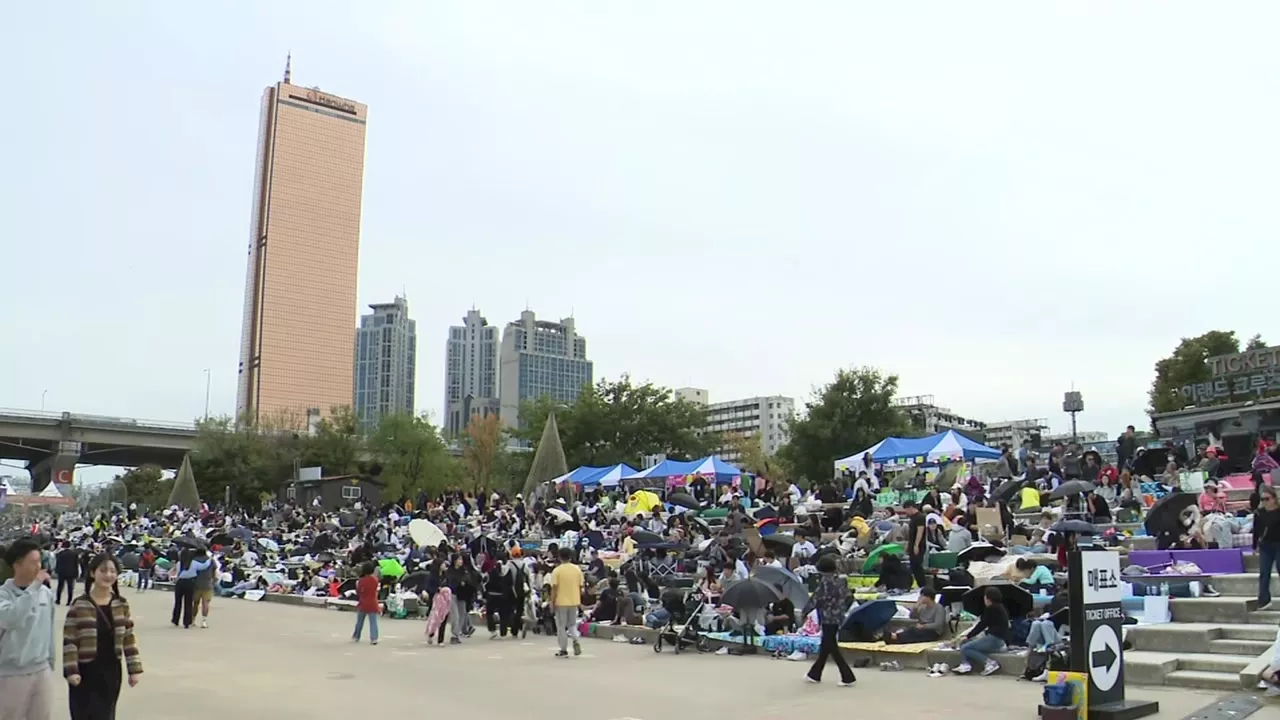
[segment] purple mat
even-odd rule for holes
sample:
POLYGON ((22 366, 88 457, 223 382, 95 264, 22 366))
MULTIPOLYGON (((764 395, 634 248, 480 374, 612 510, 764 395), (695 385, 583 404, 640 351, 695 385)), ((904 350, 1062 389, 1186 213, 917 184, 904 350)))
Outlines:
POLYGON ((1243 548, 1226 549, 1155 551, 1134 551, 1128 554, 1131 564, 1149 568, 1167 565, 1173 562, 1193 562, 1206 574, 1244 573, 1243 548))

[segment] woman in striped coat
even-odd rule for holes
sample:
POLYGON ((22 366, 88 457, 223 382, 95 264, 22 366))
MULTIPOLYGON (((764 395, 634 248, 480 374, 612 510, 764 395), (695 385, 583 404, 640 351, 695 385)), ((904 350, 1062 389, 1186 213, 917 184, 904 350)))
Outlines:
POLYGON ((86 593, 75 600, 69 609, 64 626, 63 671, 69 685, 70 716, 72 720, 114 720, 116 705, 122 684, 122 659, 126 667, 128 682, 131 687, 136 685, 142 672, 129 604, 113 590, 120 569, 116 558, 102 553, 91 561, 88 568, 89 580, 86 593))

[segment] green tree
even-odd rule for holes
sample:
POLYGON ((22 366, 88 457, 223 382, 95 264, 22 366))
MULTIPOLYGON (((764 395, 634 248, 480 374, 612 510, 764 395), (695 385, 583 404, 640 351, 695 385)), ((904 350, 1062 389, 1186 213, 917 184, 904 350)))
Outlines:
POLYGON ((541 438, 548 414, 554 409, 561 442, 570 468, 586 465, 601 466, 625 462, 636 466, 644 455, 664 453, 673 458, 695 458, 707 455, 718 445, 718 438, 702 433, 706 423, 706 412, 702 406, 675 397, 670 389, 647 383, 636 385, 625 375, 613 383, 604 379, 584 389, 572 406, 560 406, 547 396, 523 404, 520 410, 521 426, 512 435, 535 445, 541 438))
MULTIPOLYGON (((1170 356, 1159 360, 1155 365, 1155 376, 1149 392, 1150 411, 1156 413, 1180 410, 1191 404, 1191 399, 1183 396, 1181 389, 1185 386, 1211 381, 1212 375, 1206 361, 1210 357, 1240 353, 1240 343, 1234 331, 1222 331, 1214 330, 1192 338, 1183 338, 1170 356)), ((1262 346, 1261 337, 1256 337, 1249 342, 1262 346)))
POLYGON ((789 481, 791 477, 791 470, 787 461, 781 457, 767 455, 764 450, 761 436, 759 432, 749 436, 738 434, 726 434, 723 440, 725 448, 735 453, 737 458, 734 463, 739 469, 777 481, 789 481))
POLYGON ((385 496, 391 499, 424 491, 433 495, 459 483, 462 476, 462 467, 449 453, 437 430, 425 415, 417 416, 405 413, 383 416, 373 434, 368 440, 369 449, 382 469, 379 480, 386 483, 385 496))
POLYGON ((115 477, 112 487, 103 491, 111 497, 112 501, 126 503, 136 503, 141 507, 156 509, 164 506, 172 490, 173 480, 165 478, 162 469, 153 465, 145 465, 129 470, 115 477))
POLYGON ((228 417, 201 420, 197 424, 196 450, 191 454, 192 469, 200 496, 221 500, 229 487, 233 504, 254 508, 259 507, 263 494, 275 494, 284 482, 292 476, 294 460, 298 459, 296 437, 290 432, 244 424, 237 426, 228 417))
POLYGON ((833 462, 837 459, 870 446, 887 436, 901 436, 911 429, 909 422, 901 410, 892 404, 898 385, 898 377, 873 368, 841 369, 832 382, 814 392, 803 416, 791 419, 788 424, 790 441, 777 452, 781 459, 793 468, 795 474, 811 483, 833 477, 833 462))
POLYGON ((346 475, 358 472, 360 460, 365 450, 363 437, 352 409, 348 406, 331 408, 330 415, 320 420, 312 434, 298 436, 299 463, 302 467, 321 466, 325 476, 346 475))

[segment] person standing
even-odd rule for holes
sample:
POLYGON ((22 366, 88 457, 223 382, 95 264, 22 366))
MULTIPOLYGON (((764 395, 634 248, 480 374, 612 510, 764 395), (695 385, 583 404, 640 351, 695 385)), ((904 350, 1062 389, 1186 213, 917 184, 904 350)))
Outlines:
POLYGON ((153 548, 148 544, 143 550, 139 558, 138 571, 138 586, 139 592, 144 592, 151 587, 156 557, 153 548))
POLYGON ((214 594, 214 585, 219 569, 216 559, 210 556, 210 562, 207 567, 196 573, 194 584, 193 605, 199 605, 201 618, 199 626, 203 629, 208 629, 208 618, 211 604, 214 594))
POLYGON ((114 589, 120 570, 117 559, 107 554, 100 554, 89 563, 89 585, 86 593, 75 600, 69 609, 64 623, 63 673, 69 685, 70 720, 115 720, 118 697, 123 683, 121 661, 126 665, 128 684, 132 687, 136 686, 143 671, 138 651, 129 605, 114 589))
POLYGON ((13 576, 0 587, 0 718, 20 720, 52 720, 52 674, 56 664, 54 637, 55 597, 47 585, 49 574, 41 566, 41 551, 37 542, 21 538, 10 545, 3 560, 12 568, 13 576))
POLYGON ((380 612, 380 606, 378 600, 378 581, 374 574, 374 565, 366 562, 361 568, 361 576, 357 582, 356 590, 357 594, 357 616, 352 638, 353 642, 360 642, 365 619, 368 618, 370 626, 370 641, 375 647, 378 643, 378 616, 380 612))
POLYGON ((1272 610, 1271 582, 1272 570, 1280 556, 1280 504, 1277 500, 1276 490, 1272 486, 1262 485, 1260 489, 1260 505, 1253 522, 1253 550, 1260 555, 1259 581, 1257 603, 1259 610, 1272 610))
POLYGON ((67 604, 70 605, 76 596, 75 589, 76 581, 80 574, 80 553, 72 547, 70 542, 63 541, 62 548, 55 556, 55 572, 57 579, 57 587, 55 595, 55 604, 61 604, 64 589, 65 587, 67 604))
POLYGON ((840 687, 852 687, 856 681, 856 676, 843 657, 838 642, 839 627, 851 598, 847 583, 839 578, 836 573, 837 566, 834 556, 827 554, 819 558, 816 566, 820 573, 818 586, 804 609, 802 616, 807 617, 811 611, 816 610, 822 631, 819 654, 805 677, 806 682, 819 683, 828 658, 834 660, 841 675, 840 687))
POLYGON ((198 573, 211 565, 211 559, 197 559, 191 549, 184 549, 180 555, 174 590, 174 604, 171 622, 176 628, 181 617, 183 628, 188 630, 193 620, 194 611, 195 579, 198 573))
POLYGON ((925 561, 927 546, 925 541, 926 529, 926 517, 922 515, 914 502, 909 501, 904 504, 904 509, 908 519, 908 556, 911 573, 917 585, 921 588, 926 587, 925 561))
POLYGON ((559 548, 559 562, 548 578, 551 589, 551 608, 554 614, 559 649, 555 657, 568 657, 568 645, 572 637, 573 655, 581 655, 581 647, 578 635, 578 619, 584 576, 579 566, 572 562, 573 553, 569 547, 559 548))

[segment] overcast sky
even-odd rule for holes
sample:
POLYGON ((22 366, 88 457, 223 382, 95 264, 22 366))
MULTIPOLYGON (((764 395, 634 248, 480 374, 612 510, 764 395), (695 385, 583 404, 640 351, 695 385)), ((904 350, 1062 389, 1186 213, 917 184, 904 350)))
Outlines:
POLYGON ((233 412, 259 101, 293 51, 293 80, 369 104, 359 295, 361 306, 406 292, 419 330, 418 408, 441 417, 445 333, 473 304, 500 326, 528 306, 546 320, 575 315, 597 374, 708 388, 713 401, 768 393, 805 397, 842 366, 873 365, 898 374, 905 394, 933 394, 939 404, 984 421, 1043 416, 1062 431, 1061 394, 1074 384, 1086 400, 1080 428, 1116 432, 1130 422, 1141 427, 1153 363, 1184 337, 1217 328, 1280 338, 1265 292, 1251 293, 1248 263, 1273 257, 1280 160, 1276 3, 1133 3, 565 2, 423 3, 231 2, 197 8, 166 2, 93 3, 13 3, 0 30, 9 106, 0 122, 0 268, 4 268, 0 407, 106 414, 183 421, 204 413, 205 368, 211 368, 213 413, 233 412))

